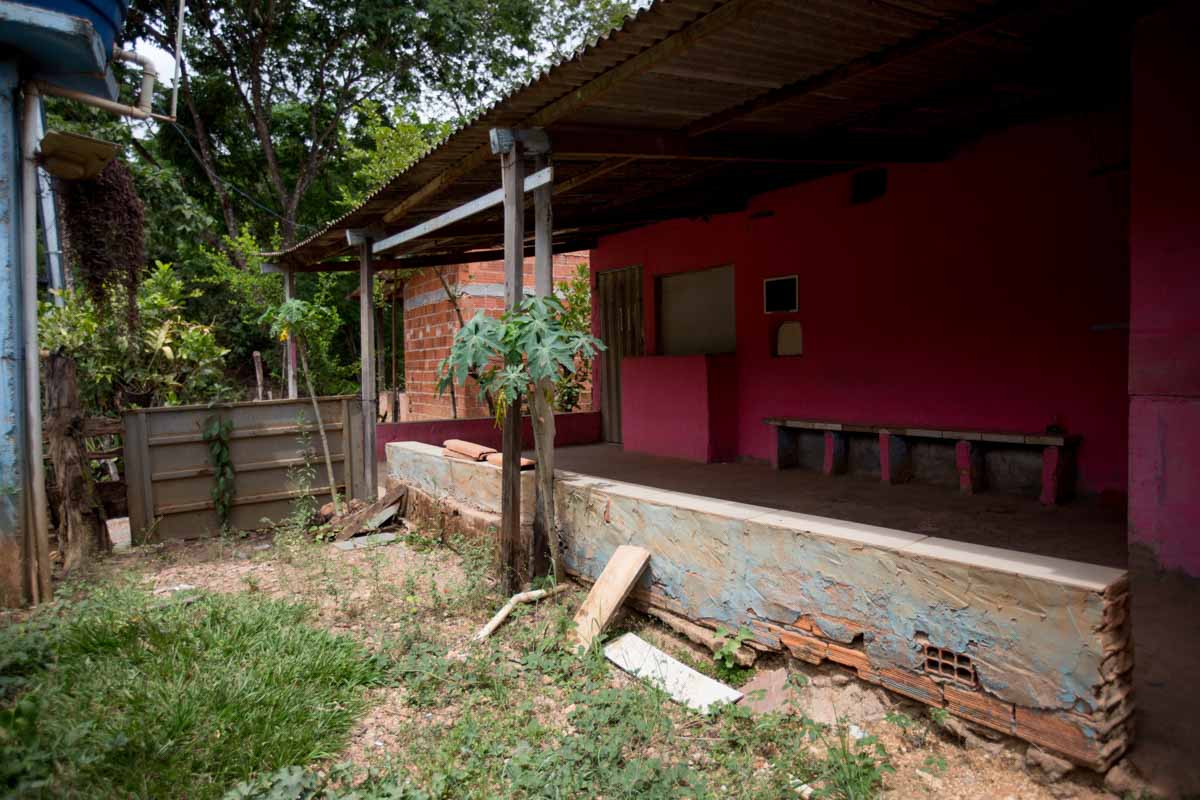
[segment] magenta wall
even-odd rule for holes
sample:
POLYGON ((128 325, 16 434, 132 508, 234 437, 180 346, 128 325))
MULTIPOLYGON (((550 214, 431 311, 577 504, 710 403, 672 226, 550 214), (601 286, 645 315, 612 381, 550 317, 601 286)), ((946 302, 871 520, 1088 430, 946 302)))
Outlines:
MULTIPOLYGON (((766 459, 773 439, 762 417, 775 415, 1038 431, 1053 421, 1084 437, 1079 456, 1081 485, 1090 490, 1126 490, 1128 264, 1126 173, 1118 167, 1127 155, 1123 117, 1097 114, 1026 126, 982 139, 943 164, 890 166, 887 195, 866 205, 850 205, 849 177, 837 176, 757 196, 745 212, 692 221, 671 221, 604 238, 592 255, 593 271, 643 265, 646 351, 657 352, 655 282, 660 275, 733 263, 736 275, 737 355, 729 404, 735 424, 732 448, 737 456, 766 459), (762 278, 800 274, 800 312, 784 316, 762 313, 762 278), (774 327, 786 318, 804 325, 805 356, 784 359, 770 356, 774 327)), ((659 420, 680 412, 699 398, 666 391, 644 393, 640 412, 659 420)), ((639 423, 626 413, 624 430, 639 423)))
MULTIPOLYGON (((497 428, 492 418, 478 418, 433 420, 391 423, 381 423, 377 426, 376 441, 376 455, 381 460, 386 458, 385 446, 388 442, 403 441, 413 441, 441 446, 447 439, 461 439, 497 449, 501 447, 501 429, 497 428)), ((556 434, 555 441, 557 447, 596 443, 601 439, 601 420, 599 412, 575 412, 555 415, 556 434)), ((527 416, 522 419, 523 448, 533 449, 531 423, 527 416)))
POLYGON ((1131 238, 1130 449, 1130 536, 1133 541, 1149 545, 1163 565, 1200 577, 1200 193, 1200 164, 1196 149, 1200 139, 1200 59, 1196 54, 1194 38, 1200 27, 1200 13, 1181 4, 1178 11, 1146 20, 1139 27, 1134 68, 1134 112, 1132 129, 1131 238))
POLYGON ((705 462, 733 460, 736 456, 736 358, 725 355, 696 355, 690 356, 625 358, 621 366, 623 447, 628 451, 705 462), (685 398, 685 402, 663 403, 663 397, 685 398))

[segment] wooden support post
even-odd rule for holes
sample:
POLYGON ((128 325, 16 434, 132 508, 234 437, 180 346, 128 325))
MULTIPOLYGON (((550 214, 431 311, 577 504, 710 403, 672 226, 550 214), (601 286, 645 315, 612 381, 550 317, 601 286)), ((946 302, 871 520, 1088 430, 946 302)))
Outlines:
POLYGON ((844 433, 831 431, 824 431, 824 453, 822 470, 823 474, 828 476, 845 473, 847 469, 847 438, 844 433))
MULTIPOLYGON (((544 575, 549 567, 556 581, 563 579, 557 537, 554 498, 554 449, 555 429, 554 406, 554 381, 546 377, 536 386, 532 406, 532 424, 536 454, 536 499, 530 567, 532 576, 544 575)), ((535 208, 535 292, 540 297, 552 296, 554 290, 552 240, 552 185, 538 187, 534 192, 535 208)), ((537 157, 537 170, 549 166, 549 156, 544 154, 537 157)))
MULTIPOLYGON (((507 408, 502 435, 502 481, 500 553, 501 584, 507 594, 516 594, 520 589, 530 550, 523 538, 521 527, 521 491, 519 461, 521 453, 521 406, 519 397, 507 408)), ((505 308, 514 309, 523 299, 524 213, 523 205, 524 165, 521 144, 514 141, 506 151, 501 152, 504 218, 504 276, 505 308)))
POLYGON ((984 466, 982 449, 978 443, 967 440, 961 440, 956 443, 956 467, 959 475, 960 493, 971 495, 981 491, 984 485, 984 466))
POLYGON ((363 430, 363 444, 361 457, 363 461, 363 485, 358 492, 363 500, 373 503, 377 496, 377 470, 375 452, 377 413, 376 361, 375 350, 373 274, 371 266, 371 240, 364 232, 359 242, 360 268, 359 272, 361 385, 360 390, 361 414, 363 430))
POLYGON ((904 483, 910 480, 912 476, 911 454, 906 440, 901 436, 887 432, 879 432, 879 454, 882 482, 892 484, 904 483))
POLYGON ((256 400, 260 402, 264 400, 264 373, 261 352, 256 350, 251 353, 255 371, 256 383, 256 400))
MULTIPOLYGON (((297 339, 293 336, 289 336, 286 341, 286 349, 284 370, 286 375, 287 395, 289 399, 298 399, 297 368, 297 339)), ((284 301, 296 299, 296 276, 294 271, 288 270, 283 273, 284 285, 284 301)))

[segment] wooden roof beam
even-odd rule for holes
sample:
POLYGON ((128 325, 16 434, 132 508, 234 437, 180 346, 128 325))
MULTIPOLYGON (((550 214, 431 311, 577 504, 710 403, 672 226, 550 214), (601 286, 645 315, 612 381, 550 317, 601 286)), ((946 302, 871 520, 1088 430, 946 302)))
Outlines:
MULTIPOLYGON (((560 162, 583 158, 604 158, 618 161, 602 163, 595 171, 597 177, 635 159, 814 164, 848 164, 874 162, 919 163, 941 160, 945 157, 945 148, 922 141, 890 141, 886 138, 840 135, 798 141, 794 138, 769 137, 741 134, 713 134, 693 138, 682 132, 647 129, 597 128, 571 127, 552 130, 556 157, 560 162)), ((592 180, 590 171, 561 182, 555 193, 567 192, 579 185, 571 182, 592 180)))
POLYGON ((696 121, 687 127, 688 136, 698 136, 712 132, 734 121, 771 107, 836 85, 881 69, 928 49, 943 46, 964 37, 977 34, 1007 18, 1038 5, 1030 0, 1013 0, 999 3, 948 22, 891 46, 848 62, 818 75, 789 84, 767 92, 746 102, 696 121))

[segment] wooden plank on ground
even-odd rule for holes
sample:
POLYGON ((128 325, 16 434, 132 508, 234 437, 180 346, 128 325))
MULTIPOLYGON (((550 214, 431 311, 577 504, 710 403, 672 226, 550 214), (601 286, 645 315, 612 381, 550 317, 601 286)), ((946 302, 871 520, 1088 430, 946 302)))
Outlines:
MULTIPOLYGON (((377 519, 381 512, 400 503, 407 495, 407 484, 398 484, 387 491, 383 497, 352 515, 345 520, 334 538, 338 541, 344 541, 369 528, 372 522, 377 519)), ((375 522, 377 528, 380 522, 375 522)))
POLYGON ((605 647, 605 656, 620 668, 661 689, 678 702, 706 714, 715 703, 735 703, 743 697, 742 693, 694 670, 647 643, 632 633, 627 633, 605 647))
POLYGON ((586 650, 592 642, 606 627, 622 604, 649 561, 650 553, 646 549, 630 545, 623 545, 618 547, 592 588, 575 617, 577 642, 586 650))

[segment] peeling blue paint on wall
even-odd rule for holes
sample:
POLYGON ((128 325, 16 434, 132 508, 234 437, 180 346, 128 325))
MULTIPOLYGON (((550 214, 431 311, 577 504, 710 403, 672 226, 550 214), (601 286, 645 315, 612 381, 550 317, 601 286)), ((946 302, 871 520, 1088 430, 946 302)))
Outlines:
POLYGON ((15 605, 21 602, 21 549, 25 528, 24 447, 23 363, 21 343, 20 190, 19 98, 17 94, 19 76, 15 62, 0 62, 0 571, 0 605, 15 605), (6 596, 15 590, 17 597, 6 596))

